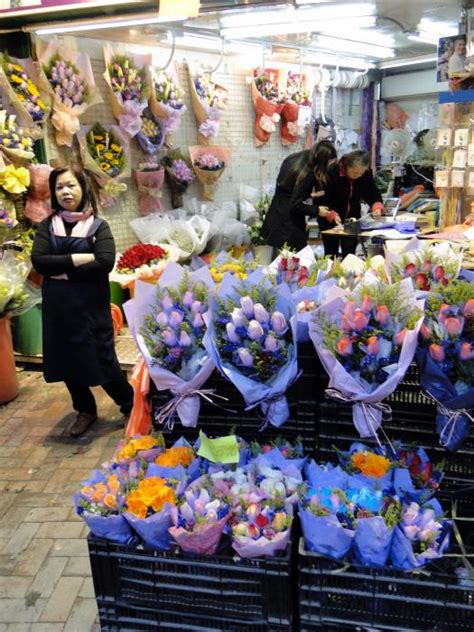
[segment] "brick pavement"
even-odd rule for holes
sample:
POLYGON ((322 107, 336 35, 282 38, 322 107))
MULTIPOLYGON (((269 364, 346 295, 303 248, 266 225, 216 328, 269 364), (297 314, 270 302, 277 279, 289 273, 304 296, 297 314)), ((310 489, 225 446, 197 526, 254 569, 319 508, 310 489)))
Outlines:
POLYGON ((12 402, 0 408, 0 632, 99 632, 99 628, 86 543, 87 528, 77 517, 72 506, 72 497, 79 483, 92 469, 108 459, 124 430, 118 423, 121 415, 117 407, 100 388, 94 389, 98 405, 100 421, 83 437, 72 440, 64 434, 65 428, 74 417, 67 392, 63 384, 45 384, 40 371, 24 371, 18 374, 21 386, 19 396, 12 402))

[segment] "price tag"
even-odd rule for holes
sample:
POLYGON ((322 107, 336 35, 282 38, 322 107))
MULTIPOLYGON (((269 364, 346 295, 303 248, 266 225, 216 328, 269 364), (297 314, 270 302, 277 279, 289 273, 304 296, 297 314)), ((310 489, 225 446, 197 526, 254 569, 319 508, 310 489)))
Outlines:
POLYGON ((226 463, 230 464, 239 462, 239 450, 236 435, 231 435, 214 439, 209 439, 201 430, 199 434, 200 442, 200 446, 198 451, 198 455, 214 463, 226 463))

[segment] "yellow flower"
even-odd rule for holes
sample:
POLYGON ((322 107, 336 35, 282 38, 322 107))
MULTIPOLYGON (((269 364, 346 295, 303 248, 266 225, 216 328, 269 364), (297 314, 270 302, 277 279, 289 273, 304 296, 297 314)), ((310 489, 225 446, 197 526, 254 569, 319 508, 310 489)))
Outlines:
POLYGON ((98 151, 102 151, 106 148, 105 147, 103 144, 99 143, 96 146, 96 150, 98 151))
POLYGON ((111 162, 111 164, 115 166, 120 164, 119 160, 115 159, 112 159, 111 162))
POLYGON ((104 139, 105 138, 101 135, 94 135, 94 140, 99 141, 103 141, 104 139))
POLYGON ((101 162, 103 163, 100 163, 100 168, 104 171, 108 171, 110 169, 111 165, 105 162, 101 162))
POLYGON ((16 75, 11 75, 10 78, 11 81, 15 83, 21 84, 24 81, 21 78, 16 75))
POLYGON ((23 67, 18 64, 12 64, 12 68, 17 72, 22 72, 24 71, 23 67))
POLYGON ((111 160, 113 158, 113 154, 110 152, 105 152, 104 154, 104 158, 108 160, 111 160))
MULTIPOLYGON (((14 195, 18 195, 26 191, 30 183, 30 176, 29 172, 26 168, 22 167, 15 168, 15 165, 8 165, 4 170, 0 171, 0 186, 8 192, 14 195)), ((4 144, 7 139, 4 139, 4 144)))
POLYGON ((116 144, 112 143, 110 146, 111 149, 117 153, 121 153, 123 148, 120 146, 116 144))
POLYGON ((178 447, 171 448, 159 455, 155 461, 156 464, 165 467, 176 467, 179 465, 186 467, 190 465, 194 458, 194 453, 192 449, 186 446, 176 446, 178 447))
MULTIPOLYGON (((39 91, 33 82, 29 81, 28 86, 28 88, 30 92, 33 96, 39 96, 39 91)), ((41 108, 43 106, 39 104, 42 102, 38 101, 37 104, 40 105, 41 108)))

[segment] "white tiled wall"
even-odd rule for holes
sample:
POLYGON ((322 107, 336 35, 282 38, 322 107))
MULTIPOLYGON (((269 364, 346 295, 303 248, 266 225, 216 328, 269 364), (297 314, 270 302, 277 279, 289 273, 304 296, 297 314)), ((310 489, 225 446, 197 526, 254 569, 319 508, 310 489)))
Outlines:
MULTIPOLYGON (((269 183, 274 183, 281 163, 286 156, 304 147, 304 136, 297 144, 290 147, 283 147, 280 141, 279 128, 272 136, 268 144, 261 148, 255 148, 253 140, 253 129, 254 113, 247 78, 250 74, 250 64, 244 67, 242 58, 224 57, 220 66, 213 76, 215 82, 226 87, 229 93, 228 106, 221 119, 220 133, 212 144, 227 146, 231 152, 231 159, 218 185, 215 200, 216 205, 230 199, 237 202, 240 182, 259 188, 269 183)), ((64 46, 86 52, 90 55, 97 85, 104 102, 92 107, 81 117, 82 124, 92 124, 96 121, 106 124, 115 124, 109 100, 109 93, 103 76, 104 66, 101 48, 105 42, 88 38, 65 38, 61 41, 64 46)), ((219 59, 218 54, 176 51, 174 59, 178 64, 181 82, 186 94, 184 99, 188 109, 183 115, 180 128, 173 136, 174 145, 187 154, 187 145, 197 144, 197 127, 190 100, 188 81, 188 75, 185 69, 186 60, 192 64, 202 62, 214 68, 219 59)), ((130 179, 127 193, 123 194, 115 206, 104 210, 103 214, 111 225, 116 241, 117 249, 121 251, 137 241, 129 225, 129 221, 137 216, 136 187, 130 179)), ((360 125, 361 92, 355 98, 355 105, 351 106, 350 119, 351 126, 357 129, 360 125)), ((136 140, 131 139, 132 166, 136 166, 145 157, 136 140)), ((184 198, 200 197, 200 185, 195 180, 184 198)), ((57 157, 57 149, 53 142, 47 142, 47 153, 50 160, 57 157)), ((164 183, 162 202, 165 209, 171 208, 168 192, 164 183)), ((326 100, 326 112, 331 116, 331 100, 330 95, 326 100)), ((69 160, 75 152, 63 152, 63 159, 69 160)), ((169 55, 168 51, 163 51, 163 63, 169 55)), ((253 66, 259 65, 260 60, 255 60, 253 66)))

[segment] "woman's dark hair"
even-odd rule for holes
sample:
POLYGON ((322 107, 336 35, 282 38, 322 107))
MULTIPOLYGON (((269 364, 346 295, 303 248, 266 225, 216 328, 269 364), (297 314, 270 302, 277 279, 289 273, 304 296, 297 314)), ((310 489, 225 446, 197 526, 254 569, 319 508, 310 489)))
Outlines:
POLYGON ((344 168, 346 171, 348 168, 360 166, 366 168, 370 168, 370 156, 368 152, 361 150, 356 150, 346 154, 342 156, 341 161, 344 168))
POLYGON ((309 175, 312 171, 319 185, 324 186, 327 178, 327 169, 330 161, 337 159, 337 152, 332 142, 327 140, 322 140, 314 145, 310 150, 306 150, 299 152, 298 157, 288 172, 285 178, 281 184, 286 188, 296 187, 309 175))
POLYGON ((55 190, 58 177, 66 172, 70 172, 78 181, 82 191, 82 198, 79 206, 76 212, 81 212, 90 206, 95 216, 98 212, 96 200, 87 175, 81 167, 76 165, 71 165, 73 166, 57 168, 52 171, 49 176, 49 185, 51 196, 51 205, 54 212, 59 212, 63 210, 57 199, 55 190))

